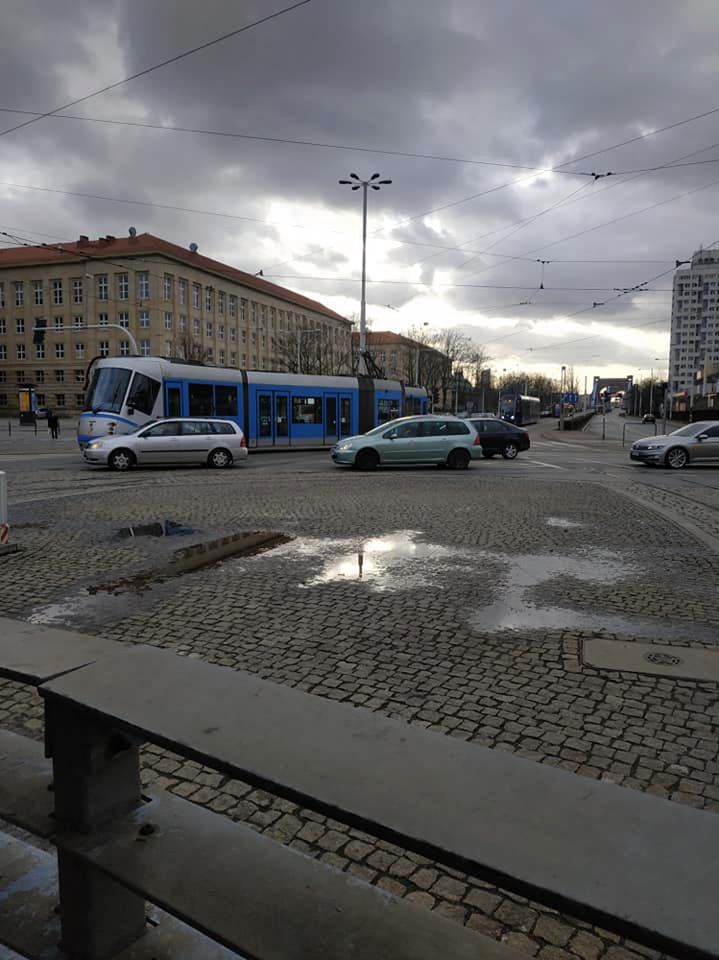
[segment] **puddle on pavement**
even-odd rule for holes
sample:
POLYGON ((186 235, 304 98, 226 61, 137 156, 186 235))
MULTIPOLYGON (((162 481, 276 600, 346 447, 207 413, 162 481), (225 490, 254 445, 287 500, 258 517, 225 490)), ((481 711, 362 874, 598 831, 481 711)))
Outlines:
POLYGON ((166 537, 190 535, 196 532, 191 526, 187 524, 165 519, 150 523, 134 525, 128 526, 120 529, 117 534, 118 538, 123 539, 133 539, 137 537, 153 537, 157 538, 166 537))
POLYGON ((662 639, 686 639, 688 635, 695 639, 716 640, 716 629, 682 621, 658 620, 620 615, 600 610, 579 609, 540 603, 531 594, 535 588, 561 577, 567 584, 567 598, 571 599, 571 581, 608 585, 621 582, 632 576, 642 576, 642 570, 611 551, 593 551, 584 555, 551 553, 514 556, 484 553, 484 559, 501 562, 505 570, 501 576, 502 588, 496 600, 478 610, 471 622, 481 632, 552 630, 573 630, 662 639))
POLYGON ((569 529, 578 528, 582 526, 580 522, 571 520, 567 518, 551 516, 546 518, 545 523, 547 526, 564 529, 569 529))
MULTIPOLYGON (((55 625, 93 621, 105 622, 127 616, 128 593, 133 594, 133 612, 137 612, 137 605, 143 603, 142 595, 151 593, 153 589, 181 576, 199 571, 233 558, 254 556, 290 542, 293 538, 277 532, 242 532, 176 550, 168 561, 155 567, 112 581, 80 588, 71 595, 33 609, 28 618, 29 622, 48 625, 55 625)), ((155 598, 148 598, 150 604, 155 598)))
POLYGON ((459 563, 465 568, 469 558, 476 554, 464 548, 449 547, 417 540, 422 535, 417 531, 398 531, 389 535, 359 539, 299 539, 285 549, 284 555, 318 561, 322 568, 300 586, 306 588, 338 581, 362 581, 377 591, 400 590, 438 583, 438 562, 443 572, 459 563))

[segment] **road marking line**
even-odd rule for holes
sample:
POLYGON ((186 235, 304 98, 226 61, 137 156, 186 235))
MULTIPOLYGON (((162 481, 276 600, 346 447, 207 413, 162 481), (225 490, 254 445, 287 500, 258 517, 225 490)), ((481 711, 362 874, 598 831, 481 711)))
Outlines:
POLYGON ((522 462, 530 463, 547 467, 553 469, 561 470, 565 470, 567 468, 553 464, 541 461, 530 459, 524 458, 522 462))

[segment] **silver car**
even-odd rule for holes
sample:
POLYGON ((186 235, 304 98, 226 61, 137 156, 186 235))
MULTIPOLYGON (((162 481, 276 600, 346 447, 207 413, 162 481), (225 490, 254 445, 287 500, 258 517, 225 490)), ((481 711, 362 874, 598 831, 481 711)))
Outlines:
POLYGON ((675 469, 680 469, 691 463, 708 463, 713 462, 719 465, 719 421, 701 421, 684 426, 670 434, 644 438, 637 441, 631 446, 630 459, 649 464, 663 465, 675 469))
POLYGON ((205 464, 217 468, 229 467, 232 463, 247 458, 248 452, 243 432, 233 421, 213 418, 173 418, 153 421, 122 435, 104 437, 91 441, 83 450, 84 459, 90 464, 105 465, 114 470, 125 471, 136 465, 177 464, 205 464))
POLYGON ((352 465, 362 470, 372 470, 381 465, 417 464, 434 463, 447 466, 451 469, 465 469, 471 461, 482 457, 482 449, 478 433, 468 422, 451 416, 444 416, 430 415, 404 417, 384 423, 365 434, 343 439, 332 447, 331 456, 335 463, 352 465))

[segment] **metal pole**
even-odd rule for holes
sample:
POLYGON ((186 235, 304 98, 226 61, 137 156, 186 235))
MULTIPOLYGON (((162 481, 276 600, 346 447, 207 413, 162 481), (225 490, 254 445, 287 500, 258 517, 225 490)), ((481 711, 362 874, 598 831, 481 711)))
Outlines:
POLYGON ((560 431, 564 431, 564 403, 565 381, 565 377, 566 367, 563 365, 561 369, 560 390, 560 411, 559 424, 558 426, 560 431))
POLYGON ((9 536, 9 530, 7 512, 7 481, 6 474, 0 470, 0 543, 5 543, 9 536))
POLYGON ((300 374, 301 372, 301 341, 302 329, 298 329, 297 336, 297 373, 300 374))
POLYGON ((360 331, 358 373, 367 373, 365 356, 366 350, 366 248, 367 226, 367 198, 368 182, 362 182, 363 194, 363 212, 362 235, 362 265, 361 288, 360 331))
POLYGON ((650 388, 649 407, 649 413, 653 413, 653 369, 652 367, 651 372, 650 388))

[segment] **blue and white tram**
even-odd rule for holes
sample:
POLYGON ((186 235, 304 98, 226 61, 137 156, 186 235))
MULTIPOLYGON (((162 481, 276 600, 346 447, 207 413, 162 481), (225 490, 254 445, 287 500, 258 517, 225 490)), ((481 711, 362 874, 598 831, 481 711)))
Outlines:
POLYGON ((364 432, 381 423, 402 415, 427 413, 427 397, 424 388, 406 387, 402 382, 350 376, 316 376, 227 369, 152 357, 116 357, 97 360, 92 366, 92 378, 86 397, 85 409, 79 419, 77 437, 81 447, 100 436, 125 433, 159 417, 184 416, 210 416, 232 419, 243 429, 249 446, 307 444, 328 445, 344 437, 364 432))

